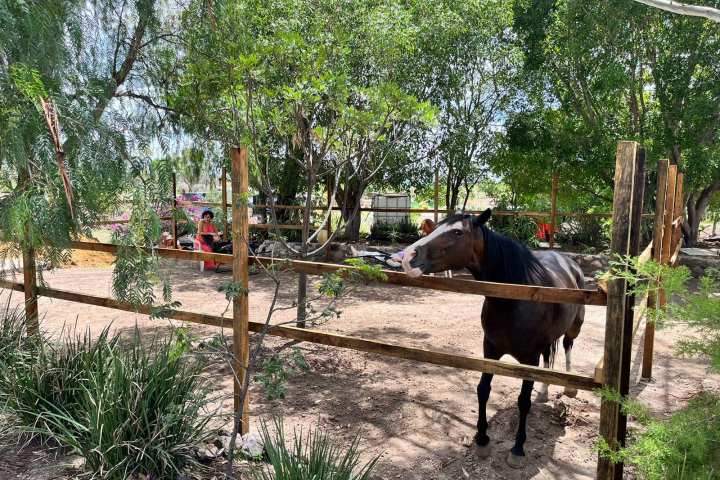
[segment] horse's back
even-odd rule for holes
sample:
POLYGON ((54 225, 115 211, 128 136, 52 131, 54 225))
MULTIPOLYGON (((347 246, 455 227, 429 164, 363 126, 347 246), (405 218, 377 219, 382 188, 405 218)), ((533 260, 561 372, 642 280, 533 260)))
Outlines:
POLYGON ((549 274, 547 281, 549 282, 548 286, 560 288, 577 288, 581 289, 585 287, 584 275, 579 265, 573 260, 566 256, 554 251, 535 251, 534 254, 549 274))

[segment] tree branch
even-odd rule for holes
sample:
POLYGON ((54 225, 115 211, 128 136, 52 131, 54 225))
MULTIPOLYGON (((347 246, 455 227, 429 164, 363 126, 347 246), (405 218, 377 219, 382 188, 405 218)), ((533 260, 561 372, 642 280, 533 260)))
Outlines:
POLYGON ((699 5, 692 5, 670 0, 634 0, 637 2, 666 11, 682 15, 700 17, 705 18, 720 23, 720 10, 711 7, 699 5))

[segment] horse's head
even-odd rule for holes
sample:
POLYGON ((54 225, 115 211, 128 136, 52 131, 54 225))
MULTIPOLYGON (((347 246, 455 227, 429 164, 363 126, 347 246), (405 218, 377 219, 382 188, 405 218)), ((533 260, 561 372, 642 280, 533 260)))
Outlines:
POLYGON ((480 216, 462 215, 453 215, 440 222, 432 232, 406 248, 403 252, 402 259, 402 266, 407 275, 415 277, 425 274, 463 268, 481 263, 483 255, 483 238, 480 227, 487 222, 491 215, 491 210, 487 209, 480 216))

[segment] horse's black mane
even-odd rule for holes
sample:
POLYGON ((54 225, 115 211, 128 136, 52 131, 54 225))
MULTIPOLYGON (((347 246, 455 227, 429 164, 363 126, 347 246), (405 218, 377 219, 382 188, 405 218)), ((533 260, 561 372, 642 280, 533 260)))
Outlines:
MULTIPOLYGON (((474 276, 478 280, 518 284, 547 284, 548 274, 545 268, 527 247, 511 239, 489 229, 486 225, 482 224, 474 229, 482 233, 484 241, 484 263, 480 269, 470 268, 474 276)), ((468 219, 473 220, 474 216, 466 214, 455 214, 447 217, 438 224, 449 224, 468 219)))

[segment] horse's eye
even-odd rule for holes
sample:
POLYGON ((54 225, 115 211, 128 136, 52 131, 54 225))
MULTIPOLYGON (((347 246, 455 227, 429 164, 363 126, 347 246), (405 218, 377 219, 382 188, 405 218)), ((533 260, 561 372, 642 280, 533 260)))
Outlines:
POLYGON ((458 236, 462 236, 464 232, 463 230, 457 229, 455 230, 454 231, 455 235, 458 236))

